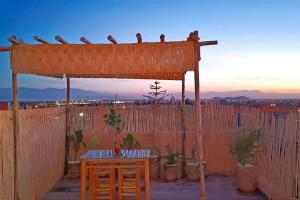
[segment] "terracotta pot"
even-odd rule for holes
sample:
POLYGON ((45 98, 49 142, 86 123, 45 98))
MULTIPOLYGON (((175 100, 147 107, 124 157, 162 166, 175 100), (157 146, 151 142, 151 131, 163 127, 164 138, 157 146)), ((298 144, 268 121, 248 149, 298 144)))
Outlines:
POLYGON ((68 177, 74 179, 76 179, 80 178, 80 174, 81 174, 80 172, 81 168, 80 161, 69 161, 68 164, 68 177))
POLYGON ((160 171, 161 165, 160 156, 158 155, 151 155, 150 158, 150 178, 153 180, 158 180, 160 177, 160 171))
MULTIPOLYGON (((186 167, 186 171, 187 179, 191 181, 196 181, 200 180, 200 173, 199 166, 199 162, 195 161, 192 160, 192 161, 187 162, 186 167)), ((203 161, 202 163, 203 163, 204 171, 204 175, 206 178, 207 174, 207 161, 203 161)))
POLYGON ((183 174, 182 175, 183 164, 183 160, 182 159, 178 159, 176 160, 177 172, 177 177, 178 179, 182 178, 183 174))
POLYGON ((200 179, 199 164, 198 162, 188 162, 186 165, 186 171, 187 179, 191 181, 198 181, 200 179))
POLYGON ((244 192, 251 193, 255 192, 257 187, 256 174, 256 166, 252 164, 248 164, 242 165, 239 163, 237 165, 237 181, 238 189, 244 192))
POLYGON ((165 168, 165 180, 168 182, 176 181, 177 179, 177 168, 176 164, 172 164, 174 165, 166 165, 165 168))

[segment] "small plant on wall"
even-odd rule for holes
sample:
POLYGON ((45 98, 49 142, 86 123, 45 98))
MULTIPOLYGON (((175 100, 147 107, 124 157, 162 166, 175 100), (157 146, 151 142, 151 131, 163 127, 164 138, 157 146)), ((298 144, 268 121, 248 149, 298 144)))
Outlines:
POLYGON ((132 133, 128 133, 123 139, 123 143, 122 147, 128 149, 137 149, 141 148, 141 146, 138 140, 135 138, 134 137, 132 133))
POLYGON ((112 131, 114 135, 116 135, 120 133, 124 128, 124 124, 125 124, 121 117, 121 115, 113 108, 111 108, 104 116, 105 123, 109 126, 110 131, 112 131))

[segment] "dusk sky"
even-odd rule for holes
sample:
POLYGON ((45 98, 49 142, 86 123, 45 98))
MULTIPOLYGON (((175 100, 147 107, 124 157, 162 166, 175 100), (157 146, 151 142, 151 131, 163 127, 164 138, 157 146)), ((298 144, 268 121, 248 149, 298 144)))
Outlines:
MULTIPOLYGON (((78 1, 74 0, 66 1, 29 1, 0 0, 0 46, 10 45, 6 39, 13 35, 23 39, 27 43, 36 44, 32 37, 36 35, 56 44, 55 35, 59 35, 71 43, 80 43, 79 38, 84 36, 94 43, 108 43, 106 37, 110 34, 114 36, 119 43, 125 43, 136 42, 135 33, 140 32, 143 37, 143 41, 158 41, 161 33, 165 34, 166 41, 185 40, 191 31, 198 30, 201 40, 218 40, 220 45, 203 47, 201 51, 200 74, 201 92, 213 91, 250 90, 259 90, 267 92, 285 92, 300 93, 300 1, 242 0, 231 1, 221 0, 197 1, 98 1, 78 1)), ((88 79, 71 79, 71 87, 98 91, 118 93, 130 92, 137 93, 146 93, 151 80, 88 79)), ((25 75, 20 75, 19 80, 19 87, 46 88, 51 87, 66 88, 66 80, 25 75)), ((11 87, 11 73, 8 53, 0 53, 0 88, 11 87)), ((176 92, 181 90, 181 83, 177 81, 162 81, 162 85, 170 92, 176 92)), ((187 81, 187 90, 193 90, 193 73, 188 73, 186 77, 187 81)))

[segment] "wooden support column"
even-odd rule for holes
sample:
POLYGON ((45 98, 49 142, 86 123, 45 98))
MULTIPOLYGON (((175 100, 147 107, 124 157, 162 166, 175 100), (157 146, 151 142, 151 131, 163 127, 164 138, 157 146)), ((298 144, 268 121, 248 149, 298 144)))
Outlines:
POLYGON ((181 107, 182 119, 182 150, 181 150, 183 161, 182 174, 184 178, 186 175, 186 153, 185 149, 186 135, 185 116, 185 74, 183 75, 182 84, 182 98, 181 103, 182 109, 181 107))
POLYGON ((13 72, 12 73, 12 80, 13 100, 13 118, 14 138, 14 182, 14 200, 18 200, 19 199, 18 190, 18 169, 19 149, 19 139, 20 129, 19 110, 19 105, 17 83, 17 74, 13 72))
POLYGON ((201 60, 200 53, 199 43, 198 32, 196 31, 192 34, 195 45, 195 54, 199 56, 196 57, 198 57, 195 62, 194 74, 195 88, 195 114, 196 126, 197 142, 199 153, 199 159, 200 179, 200 200, 206 200, 206 193, 205 178, 203 162, 203 156, 204 158, 203 149, 203 137, 201 129, 201 113, 200 90, 199 69, 199 61, 201 60))
POLYGON ((65 175, 68 174, 68 165, 69 151, 70 147, 69 149, 70 144, 68 138, 68 137, 70 133, 70 125, 69 121, 70 103, 71 99, 70 94, 70 79, 71 78, 67 77, 67 91, 66 108, 66 113, 65 111, 66 117, 66 125, 65 142, 65 169, 64 171, 65 175))

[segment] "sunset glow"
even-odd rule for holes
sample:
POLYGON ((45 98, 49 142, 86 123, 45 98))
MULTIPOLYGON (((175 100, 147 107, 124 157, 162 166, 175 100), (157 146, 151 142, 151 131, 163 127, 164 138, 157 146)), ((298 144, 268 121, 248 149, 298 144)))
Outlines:
MULTIPOLYGON (((179 1, 171 4, 167 1, 159 1, 150 4, 145 1, 143 7, 148 8, 142 11, 134 1, 92 1, 90 6, 86 7, 75 1, 70 4, 61 5, 64 12, 59 12, 52 8, 56 7, 55 2, 49 2, 41 7, 37 3, 34 7, 20 2, 17 7, 14 3, 16 15, 8 11, 11 6, 7 1, 2 8, 0 16, 2 27, 0 33, 0 42, 3 46, 8 44, 6 38, 15 34, 28 43, 34 43, 32 36, 37 34, 49 41, 55 43, 53 38, 57 33, 63 36, 71 43, 79 43, 79 38, 84 35, 92 41, 98 43, 109 43, 106 39, 108 34, 114 35, 120 43, 136 42, 135 33, 140 32, 143 36, 143 42, 159 41, 159 35, 164 32, 167 41, 180 40, 185 40, 191 30, 199 30, 201 40, 218 40, 219 44, 215 46, 209 46, 201 48, 200 76, 201 92, 218 91, 249 90, 260 90, 266 92, 300 93, 300 52, 300 27, 294 25, 299 23, 299 13, 300 5, 295 1, 230 1, 208 1, 204 2, 192 1, 185 3, 179 1), (48 23, 42 23, 46 19, 48 23)), ((148 80, 79 79, 72 79, 71 84, 73 88, 115 93, 128 93, 143 94, 148 91, 148 85, 154 81, 148 80)), ((50 87, 65 88, 65 80, 60 80, 41 77, 22 75, 19 79, 21 87, 44 88, 50 87)), ((8 54, 0 54, 0 59, 4 62, 0 68, 1 87, 11 87, 11 78, 8 54)), ((171 93, 177 93, 181 91, 181 81, 162 81, 162 86, 171 93)), ((188 72, 186 76, 186 87, 188 91, 193 91, 193 74, 188 72)))

